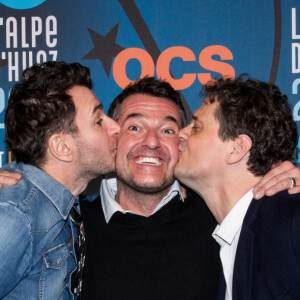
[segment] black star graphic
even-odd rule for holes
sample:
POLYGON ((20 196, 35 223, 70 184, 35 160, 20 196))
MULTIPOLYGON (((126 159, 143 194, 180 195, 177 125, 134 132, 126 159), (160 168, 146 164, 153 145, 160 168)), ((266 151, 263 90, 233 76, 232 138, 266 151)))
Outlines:
POLYGON ((121 52, 124 48, 115 43, 118 31, 119 23, 118 23, 108 32, 106 36, 102 36, 93 30, 88 28, 89 33, 92 39, 94 47, 90 52, 83 57, 83 59, 99 59, 101 62, 106 73, 107 77, 109 77, 113 57, 117 56, 119 52, 121 52))
POLYGON ((4 67, 4 66, 8 65, 8 60, 6 59, 2 60, 4 59, 0 59, 0 68, 4 67))

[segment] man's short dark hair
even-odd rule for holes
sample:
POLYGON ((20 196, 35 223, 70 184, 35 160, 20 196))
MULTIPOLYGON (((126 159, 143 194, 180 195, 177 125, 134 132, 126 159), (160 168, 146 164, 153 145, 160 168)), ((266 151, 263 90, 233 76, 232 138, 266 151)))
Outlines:
POLYGON ((181 100, 180 95, 168 82, 162 80, 158 80, 153 77, 146 76, 138 80, 131 83, 115 98, 111 104, 108 112, 108 116, 109 116, 116 121, 118 121, 120 109, 122 104, 123 100, 132 95, 137 94, 143 94, 157 97, 162 98, 166 98, 172 101, 178 107, 181 119, 182 127, 186 125, 186 114, 181 100))
POLYGON ((202 94, 205 100, 211 103, 217 101, 219 105, 215 112, 215 116, 218 121, 220 126, 219 135, 222 140, 233 140, 241 134, 247 134, 251 139, 253 144, 250 153, 248 164, 248 168, 254 175, 259 176, 266 174, 274 163, 286 160, 290 160, 298 141, 297 126, 293 119, 293 115, 289 106, 287 97, 282 93, 278 87, 272 84, 249 78, 247 74, 243 74, 235 80, 222 78, 214 82, 208 83, 203 89, 202 94))
POLYGON ((21 82, 16 84, 12 89, 9 99, 5 115, 5 138, 6 142, 14 154, 17 161, 41 167, 45 160, 48 139, 55 133, 63 132, 68 133, 75 133, 79 130, 74 122, 76 112, 75 105, 71 96, 67 94, 67 91, 74 86, 84 86, 90 89, 92 88, 92 83, 89 69, 77 63, 53 62, 48 62, 37 65, 35 65, 23 71, 21 82))

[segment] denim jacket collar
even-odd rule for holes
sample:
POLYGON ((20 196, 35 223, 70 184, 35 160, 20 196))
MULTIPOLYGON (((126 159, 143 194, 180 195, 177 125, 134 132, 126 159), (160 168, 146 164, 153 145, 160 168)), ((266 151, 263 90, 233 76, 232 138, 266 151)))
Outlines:
POLYGON ((11 165, 14 172, 18 172, 18 168, 21 173, 25 174, 29 179, 31 181, 46 195, 57 209, 61 215, 64 220, 66 220, 72 207, 74 203, 78 201, 78 198, 71 194, 69 190, 56 180, 42 170, 34 166, 22 163, 13 162, 11 165))

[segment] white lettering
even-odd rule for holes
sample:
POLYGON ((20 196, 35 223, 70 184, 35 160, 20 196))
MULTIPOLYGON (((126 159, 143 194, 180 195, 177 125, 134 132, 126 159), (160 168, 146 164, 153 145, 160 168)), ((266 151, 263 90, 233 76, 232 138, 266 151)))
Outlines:
POLYGON ((297 35, 296 30, 296 8, 292 8, 292 39, 300 39, 300 34, 297 35))
POLYGON ((36 47, 36 37, 42 33, 42 21, 40 17, 32 17, 32 47, 36 47))
POLYGON ((53 50, 48 52, 50 53, 48 54, 52 55, 52 61, 56 61, 57 59, 58 51, 57 50, 53 50))
POLYGON ((57 34, 57 19, 53 16, 48 16, 46 20, 46 43, 48 47, 52 48, 56 46, 57 44, 57 38, 52 38, 52 42, 51 40, 51 36, 56 36, 57 34))
POLYGON ((294 107, 293 112, 294 121, 300 121, 300 117, 299 113, 300 107, 300 101, 298 101, 294 107))
POLYGON ((0 167, 2 167, 3 161, 2 157, 4 154, 4 152, 2 151, 0 151, 0 167))
POLYGON ((25 52, 27 51, 23 51, 22 54, 22 70, 24 70, 29 67, 31 67, 33 64, 33 52, 31 51, 25 52), (28 55, 28 64, 27 61, 27 53, 28 55))
POLYGON ((12 52, 8 52, 8 70, 9 74, 8 78, 9 82, 13 81, 13 74, 15 75, 14 77, 14 81, 19 81, 19 73, 18 69, 19 63, 19 59, 18 52, 14 52, 14 60, 12 56, 13 54, 12 52))
POLYGON ((298 43, 292 43, 292 73, 300 73, 300 44, 298 43))
POLYGON ((15 48, 17 48, 17 20, 13 17, 9 17, 6 21, 6 47, 9 48, 11 47, 11 39, 12 39, 13 45, 12 47, 15 48))
MULTIPOLYGON (((5 107, 5 94, 3 89, 1 87, 0 89, 0 113, 2 113, 4 111, 5 107)), ((4 123, 0 123, 0 129, 4 129, 4 123)))
POLYGON ((45 51, 41 50, 39 51, 38 51, 36 60, 38 64, 39 63, 46 62, 47 60, 47 55, 45 51))
POLYGON ((27 18, 23 17, 21 19, 21 36, 22 44, 22 48, 27 48, 29 47, 29 43, 26 42, 26 19, 27 18))
POLYGON ((300 78, 296 79, 295 79, 292 85, 292 94, 298 94, 298 87, 300 84, 300 78))

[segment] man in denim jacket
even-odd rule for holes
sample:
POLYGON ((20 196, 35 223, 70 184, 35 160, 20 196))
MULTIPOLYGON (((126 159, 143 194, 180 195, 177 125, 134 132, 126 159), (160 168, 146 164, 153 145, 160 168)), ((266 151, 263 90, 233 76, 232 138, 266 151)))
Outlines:
POLYGON ((79 64, 69 64, 61 62, 49 62, 26 69, 23 73, 22 81, 14 86, 8 104, 5 117, 6 141, 16 157, 16 162, 9 164, 1 170, 21 173, 22 177, 16 186, 3 186, 0 193, 0 299, 73 299, 70 287, 71 275, 76 267, 76 258, 74 254, 74 242, 78 236, 69 215, 71 208, 78 201, 77 196, 83 191, 90 180, 113 170, 116 145, 116 136, 120 127, 104 114, 101 104, 91 90, 92 86, 89 70, 79 64))

